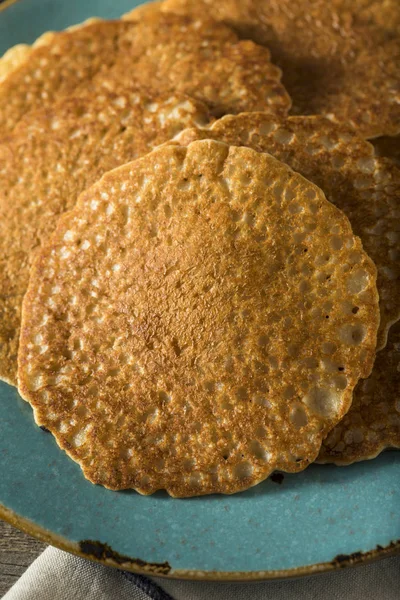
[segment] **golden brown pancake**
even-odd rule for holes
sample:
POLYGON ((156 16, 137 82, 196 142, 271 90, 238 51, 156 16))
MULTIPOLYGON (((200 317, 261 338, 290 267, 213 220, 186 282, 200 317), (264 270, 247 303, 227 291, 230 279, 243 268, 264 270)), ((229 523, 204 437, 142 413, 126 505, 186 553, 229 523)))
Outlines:
POLYGON ((199 17, 207 15, 230 26, 244 39, 251 39, 270 48, 273 61, 283 70, 283 82, 293 101, 293 113, 300 115, 319 114, 335 117, 338 121, 351 123, 363 137, 373 137, 381 135, 395 135, 400 133, 400 5, 399 0, 331 0, 218 0, 167 0, 162 5, 162 10, 199 17))
MULTIPOLYGON (((31 46, 26 44, 19 44, 10 48, 0 59, 0 82, 12 71, 16 69, 25 62, 29 60, 29 57, 33 49, 39 46, 47 44, 57 38, 57 32, 46 32, 39 37, 31 46)), ((87 20, 82 24, 72 26, 66 29, 70 31, 101 20, 96 18, 92 18, 87 20)), ((134 20, 133 14, 131 14, 131 21, 134 20)))
POLYGON ((18 372, 20 393, 32 404, 37 424, 47 427, 70 456, 80 464, 87 479, 113 489, 133 488, 146 495, 163 488, 174 496, 237 492, 259 482, 275 469, 298 472, 316 458, 323 438, 348 410, 356 381, 370 372, 374 358, 379 314, 374 265, 363 250, 345 215, 325 199, 320 189, 268 154, 206 140, 183 147, 167 144, 138 160, 111 171, 81 195, 74 209, 60 218, 56 230, 37 256, 24 302, 18 372))
POLYGON ((286 115, 290 107, 290 99, 280 81, 281 71, 270 62, 269 50, 250 41, 239 41, 232 29, 208 19, 193 21, 186 17, 150 12, 138 22, 108 21, 95 20, 63 32, 46 34, 40 42, 26 52, 16 68, 12 68, 0 83, 0 126, 4 134, 12 130, 25 113, 36 108, 51 106, 56 100, 73 92, 77 89, 84 90, 95 80, 110 90, 124 81, 129 87, 133 83, 153 89, 155 94, 173 91, 185 93, 207 104, 215 115, 246 110, 260 109, 286 115))
POLYGON ((27 57, 31 50, 31 47, 25 44, 18 44, 7 51, 0 59, 0 83, 10 72, 18 67, 27 57))
MULTIPOLYGON (((378 267, 378 290, 380 294, 381 326, 379 338, 383 346, 391 322, 399 316, 399 297, 400 225, 399 216, 400 172, 387 160, 374 157, 372 146, 348 129, 330 122, 321 117, 292 117, 280 121, 261 114, 253 113, 224 118, 216 122, 207 130, 187 130, 178 135, 178 143, 187 144, 196 139, 209 138, 251 147, 259 151, 266 151, 280 159, 321 187, 329 199, 347 214, 355 231, 360 237, 366 250, 378 267)), ((399 331, 399 324, 390 329, 388 346, 379 352, 371 376, 357 385, 351 410, 329 435, 321 450, 319 461, 343 464, 374 457, 385 448, 400 445, 399 331)), ((321 311, 320 318, 328 317, 321 311)))
POLYGON ((70 94, 84 82, 89 82, 99 70, 113 66, 120 56, 130 52, 135 24, 118 21, 93 21, 78 28, 57 33, 50 33, 39 39, 39 43, 26 52, 26 58, 1 81, 0 88, 0 125, 3 136, 14 128, 23 115, 31 110, 48 107, 63 96, 70 94))
POLYGON ((378 338, 378 349, 385 346, 389 327, 400 318, 400 216, 399 212, 400 190, 400 171, 391 161, 376 157, 372 146, 348 127, 338 125, 322 117, 290 117, 282 120, 260 113, 249 113, 225 118, 214 123, 209 129, 185 131, 178 136, 178 143, 186 144, 196 139, 212 138, 231 144, 248 146, 258 151, 267 152, 286 163, 321 188, 329 200, 346 213, 356 234, 360 236, 365 250, 377 265, 380 300, 381 323, 378 338))
POLYGON ((327 463, 333 462, 339 465, 347 465, 357 461, 375 458, 383 450, 387 448, 400 448, 400 324, 398 323, 390 329, 387 346, 377 354, 373 370, 368 379, 360 381, 355 390, 351 409, 343 419, 332 431, 324 442, 317 461, 327 463))
MULTIPOLYGON (((135 61, 134 75, 135 81, 158 90, 167 88, 186 93, 206 103, 214 116, 240 112, 244 110, 266 110, 275 114, 284 115, 288 113, 291 103, 289 96, 280 81, 282 72, 270 62, 270 53, 266 48, 251 41, 240 41, 231 29, 222 24, 206 18, 193 20, 187 17, 152 11, 146 13, 136 24, 135 45, 139 51, 135 61)), ((111 83, 132 78, 129 56, 127 61, 121 60, 113 71, 111 83)))
POLYGON ((80 192, 99 178, 104 172, 150 151, 153 147, 177 134, 183 127, 207 122, 208 114, 205 106, 184 95, 176 93, 155 95, 119 86, 115 93, 94 87, 80 96, 62 100, 52 108, 27 115, 16 128, 10 138, 0 145, 0 378, 12 384, 16 385, 17 357, 21 303, 27 286, 31 262, 42 242, 53 230, 60 215, 73 206, 80 192))

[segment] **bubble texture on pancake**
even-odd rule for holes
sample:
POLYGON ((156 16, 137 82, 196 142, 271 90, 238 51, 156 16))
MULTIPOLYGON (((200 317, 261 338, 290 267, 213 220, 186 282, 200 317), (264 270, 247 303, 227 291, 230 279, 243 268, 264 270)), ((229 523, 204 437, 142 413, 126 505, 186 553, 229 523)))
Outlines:
POLYGON ((17 68, 27 57, 31 50, 31 47, 25 44, 18 44, 7 51, 0 59, 0 84, 6 75, 7 75, 13 70, 17 68))
MULTIPOLYGON (((265 110, 274 114, 287 115, 292 102, 281 82, 281 70, 271 63, 268 49, 248 40, 240 41, 231 29, 204 16, 201 20, 170 14, 164 14, 159 11, 150 11, 145 13, 136 24, 135 43, 137 54, 135 61, 134 76, 136 81, 158 90, 168 88, 186 93, 206 103, 214 116, 241 112, 245 110, 265 110)), ((121 60, 118 65, 118 71, 114 69, 111 83, 132 76, 129 55, 126 61, 121 60)))
MULTIPOLYGON (((48 31, 41 35, 32 45, 22 44, 18 44, 8 49, 2 57, 0 57, 0 82, 11 72, 28 60, 29 60, 29 56, 33 49, 39 46, 50 43, 54 38, 58 38, 56 32, 48 31)), ((67 28, 67 32, 95 22, 100 21, 100 19, 92 18, 85 21, 84 23, 67 28)))
POLYGON ((390 329, 387 346, 377 354, 373 371, 368 379, 360 381, 355 389, 351 409, 339 424, 333 429, 324 442, 317 462, 328 463, 332 462, 341 465, 347 465, 357 461, 375 458, 380 452, 387 448, 400 448, 400 324, 398 323, 390 329))
POLYGON ((317 114, 336 117, 339 121, 351 123, 363 137, 373 137, 381 135, 395 135, 400 133, 400 4, 397 0, 330 0, 218 0, 167 0, 162 5, 162 10, 195 16, 207 15, 229 25, 244 39, 251 39, 269 48, 274 62, 283 70, 283 82, 293 101, 293 113, 300 115, 317 114))
POLYGON ((231 144, 248 146, 258 151, 268 152, 300 173, 322 189, 330 201, 343 210, 350 220, 353 230, 361 239, 365 250, 377 265, 380 300, 381 322, 378 337, 378 348, 385 347, 389 326, 400 319, 400 170, 389 160, 376 157, 372 146, 351 129, 334 123, 322 117, 290 117, 282 120, 259 113, 248 113, 232 117, 228 116, 214 123, 208 130, 183 131, 178 138, 179 143, 186 144, 196 139, 212 138, 231 144))
POLYGON ((132 33, 136 24, 119 21, 97 21, 86 23, 79 27, 57 33, 49 32, 40 38, 27 54, 25 59, 3 79, 0 85, 0 124, 3 134, 12 130, 25 113, 31 110, 48 107, 62 96, 70 94, 83 82, 89 82, 100 69, 112 66, 120 55, 130 51, 132 33))
POLYGON ((250 41, 239 41, 237 35, 223 24, 208 19, 196 20, 181 16, 150 12, 138 22, 92 20, 81 25, 62 32, 44 34, 32 48, 28 48, 16 68, 12 68, 0 83, 0 126, 3 136, 12 130, 25 113, 35 109, 48 107, 62 97, 89 86, 95 79, 111 90, 123 80, 130 87, 134 81, 137 86, 142 85, 158 94, 173 90, 187 94, 206 103, 216 115, 255 109, 287 114, 291 101, 281 82, 281 71, 270 62, 269 50, 250 41))
POLYGON ((142 155, 174 136, 184 127, 205 124, 208 119, 208 111, 204 105, 182 94, 175 93, 155 95, 121 86, 113 93, 94 86, 78 97, 70 97, 55 104, 53 108, 28 114, 19 124, 9 138, 0 145, 0 378, 16 385, 17 357, 21 304, 28 282, 30 265, 43 240, 52 232, 59 217, 63 212, 72 208, 80 192, 97 180, 104 172, 142 155))
MULTIPOLYGON (((399 317, 400 206, 400 172, 387 161, 375 158, 370 144, 360 139, 354 132, 320 117, 293 117, 280 121, 255 113, 224 118, 214 123, 209 130, 187 130, 178 135, 178 143, 187 144, 196 139, 211 138, 226 142, 247 145, 259 151, 266 151, 280 159, 321 187, 329 199, 347 214, 356 233, 360 236, 365 249, 378 266, 378 290, 380 294, 380 307, 383 314, 380 333, 381 345, 385 342, 390 322, 399 317)), ((399 324, 390 330, 388 346, 379 352, 371 376, 357 385, 351 410, 329 435, 318 460, 345 464, 373 457, 386 447, 400 445, 399 380, 399 324)))
POLYGON ((32 404, 37 423, 48 428, 68 454, 81 465, 87 478, 112 489, 133 488, 146 495, 164 487, 172 496, 189 496, 214 492, 232 493, 260 482, 273 470, 300 471, 317 456, 322 439, 349 409, 354 385, 360 377, 369 374, 373 362, 379 316, 374 267, 343 213, 326 200, 320 189, 269 155, 208 140, 191 143, 188 147, 163 146, 144 157, 108 173, 81 195, 75 208, 61 218, 53 235, 38 255, 24 301, 18 376, 21 394, 32 404), (330 319, 318 318, 322 308, 330 319))

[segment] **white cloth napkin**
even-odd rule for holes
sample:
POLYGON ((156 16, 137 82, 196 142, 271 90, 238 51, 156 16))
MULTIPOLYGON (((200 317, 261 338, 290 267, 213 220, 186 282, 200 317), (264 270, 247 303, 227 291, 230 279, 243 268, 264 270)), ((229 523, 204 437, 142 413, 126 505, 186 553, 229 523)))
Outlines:
POLYGON ((271 581, 263 583, 242 584, 189 582, 137 576, 85 560, 49 546, 34 562, 12 588, 5 595, 2 600, 172 600, 234 600, 400 600, 400 556, 384 559, 371 564, 313 576, 280 581, 271 581))

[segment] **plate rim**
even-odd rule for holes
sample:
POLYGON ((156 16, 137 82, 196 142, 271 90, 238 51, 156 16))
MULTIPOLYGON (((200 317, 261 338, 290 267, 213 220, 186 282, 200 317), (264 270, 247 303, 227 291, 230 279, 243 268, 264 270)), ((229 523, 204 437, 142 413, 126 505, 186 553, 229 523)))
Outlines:
POLYGON ((85 559, 111 567, 137 574, 170 579, 194 581, 251 583, 271 580, 288 579, 336 571, 347 568, 368 564, 382 559, 400 555, 400 540, 390 542, 386 547, 378 546, 374 549, 362 552, 355 552, 349 555, 338 555, 331 561, 297 567, 290 569, 242 572, 238 571, 221 571, 213 570, 207 571, 195 569, 174 569, 170 567, 168 561, 164 563, 150 563, 139 558, 120 557, 106 543, 92 542, 116 557, 99 558, 89 551, 83 551, 79 545, 38 525, 30 520, 17 514, 0 503, 0 518, 12 526, 41 541, 62 550, 85 559))

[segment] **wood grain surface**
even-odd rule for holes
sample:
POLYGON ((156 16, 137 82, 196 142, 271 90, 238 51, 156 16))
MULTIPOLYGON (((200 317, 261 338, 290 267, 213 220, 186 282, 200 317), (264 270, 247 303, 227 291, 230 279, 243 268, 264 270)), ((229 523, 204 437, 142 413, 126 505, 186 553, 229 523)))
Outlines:
POLYGON ((1 520, 0 521, 0 598, 2 598, 7 591, 41 552, 45 549, 46 545, 20 531, 1 520))

